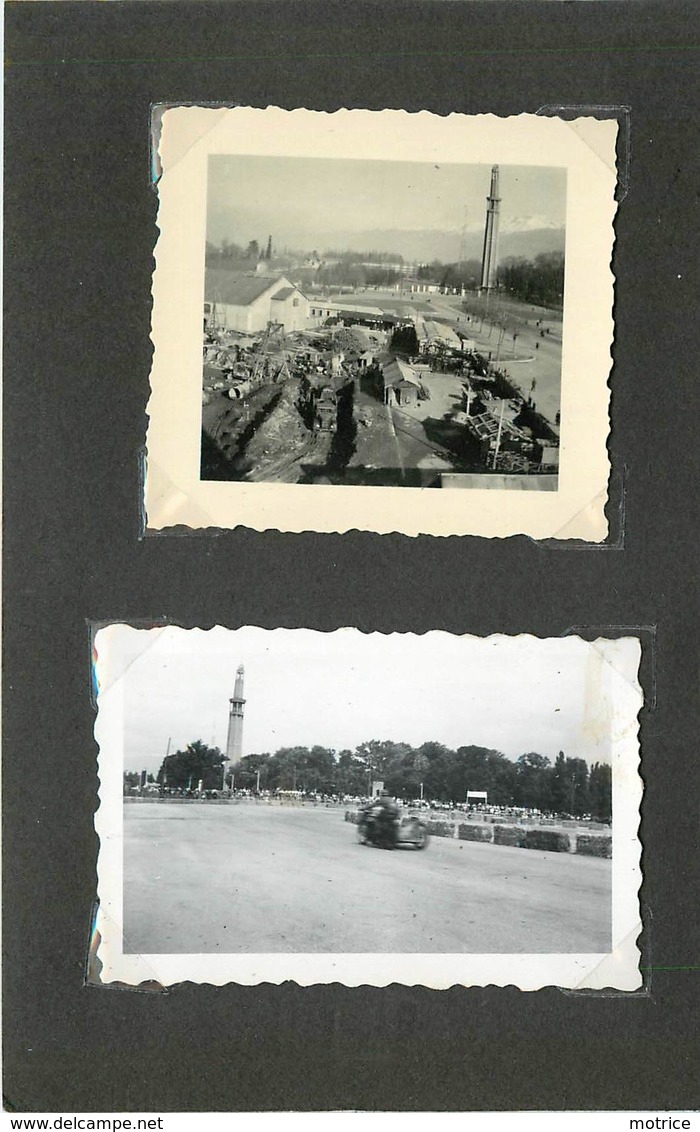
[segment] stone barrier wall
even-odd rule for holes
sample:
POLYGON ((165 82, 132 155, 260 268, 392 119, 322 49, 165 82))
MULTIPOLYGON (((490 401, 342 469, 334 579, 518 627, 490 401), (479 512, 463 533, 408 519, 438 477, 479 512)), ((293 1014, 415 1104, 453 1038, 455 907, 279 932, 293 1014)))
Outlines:
POLYGON ((491 842, 493 838, 493 826, 484 824, 481 825, 468 823, 462 823, 457 826, 457 837, 461 840, 487 842, 491 842))
MULTIPOLYGON (((571 833, 549 827, 528 828, 520 825, 494 824, 490 821, 462 822, 442 821, 425 817, 430 836, 453 838, 468 841, 553 852, 570 853, 607 858, 612 856, 612 834, 584 833, 572 828, 571 833)), ((345 810, 344 821, 357 824, 359 817, 358 810, 345 810)), ((600 826, 603 831, 608 827, 600 826)))
POLYGON ((454 825, 449 822, 437 820, 428 820, 426 824, 429 832, 431 836, 454 838, 455 829, 454 825))
POLYGON ((608 858, 612 858, 612 835, 598 835, 578 834, 576 841, 576 854, 608 858))
POLYGON ((524 842, 524 848, 560 852, 571 852, 571 840, 568 834, 554 830, 546 829, 534 829, 526 831, 524 842))
POLYGON ((524 847, 525 843, 525 839, 527 831, 517 826, 511 826, 503 824, 494 826, 494 843, 500 845, 520 847, 524 847))

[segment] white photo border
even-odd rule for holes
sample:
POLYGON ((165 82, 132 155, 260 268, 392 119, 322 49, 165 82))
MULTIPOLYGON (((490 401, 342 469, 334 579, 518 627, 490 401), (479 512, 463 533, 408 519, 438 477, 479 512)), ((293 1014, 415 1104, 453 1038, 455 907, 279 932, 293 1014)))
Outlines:
POLYGON ((152 363, 144 500, 146 533, 184 527, 194 529, 247 527, 257 530, 343 532, 354 530, 388 533, 506 537, 522 533, 533 538, 603 542, 607 536, 609 401, 614 285, 611 263, 614 236, 617 120, 586 117, 569 120, 532 114, 501 118, 491 115, 437 115, 427 112, 344 110, 328 113, 300 109, 178 106, 166 109, 161 116, 158 235, 153 282, 152 363), (463 162, 556 166, 567 170, 566 256, 562 364, 560 465, 557 491, 471 490, 201 481, 201 340, 206 229, 207 165, 209 154, 236 154, 463 162))
MULTIPOLYGON (((337 982, 349 986, 420 985, 440 990, 455 986, 514 985, 526 992, 552 985, 565 989, 638 991, 643 987, 638 940, 642 927, 638 892, 642 881, 639 824, 643 789, 640 774, 639 715, 644 699, 638 676, 642 653, 641 641, 634 636, 586 641, 595 667, 598 693, 586 699, 592 727, 609 726, 613 777, 612 870, 612 947, 610 953, 584 954, 213 954, 132 954, 123 951, 123 791, 125 696, 123 641, 140 631, 139 656, 164 632, 186 633, 192 631, 172 626, 142 631, 121 623, 98 629, 92 654, 99 702, 95 733, 98 746, 99 804, 94 823, 100 842, 98 864, 98 908, 94 927, 91 965, 100 984, 119 982, 129 985, 152 983, 167 986, 184 981, 221 985, 230 982, 246 985, 292 981, 304 986, 337 982)), ((521 635, 519 639, 539 644, 546 639, 521 635)), ((430 631, 432 636, 455 637, 442 631, 430 631)), ((334 633, 361 633, 347 627, 334 633)), ((284 633, 306 633, 315 631, 296 629, 284 633)), ((489 642, 508 639, 494 634, 489 642)))

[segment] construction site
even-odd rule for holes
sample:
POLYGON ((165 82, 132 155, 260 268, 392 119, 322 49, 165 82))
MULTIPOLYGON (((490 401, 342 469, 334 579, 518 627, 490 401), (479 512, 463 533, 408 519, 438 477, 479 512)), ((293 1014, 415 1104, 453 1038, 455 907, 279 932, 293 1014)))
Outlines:
POLYGON ((448 270, 438 261, 411 265, 388 251, 356 255, 342 253, 275 256, 270 234, 264 251, 255 239, 232 260, 228 243, 210 246, 205 268, 201 479, 384 486, 557 490, 558 475, 562 341, 563 257, 499 261, 500 173, 496 164, 491 171, 479 278, 466 281, 466 221, 458 261, 448 270))
POLYGON ((475 320, 451 310, 440 315, 394 300, 390 308, 325 304, 323 324, 287 331, 283 322, 270 321, 256 334, 222 325, 211 308, 205 321, 203 353, 202 478, 266 482, 438 487, 506 486, 555 490, 558 465, 559 425, 537 412, 532 398, 500 364, 499 352, 478 347, 475 320))

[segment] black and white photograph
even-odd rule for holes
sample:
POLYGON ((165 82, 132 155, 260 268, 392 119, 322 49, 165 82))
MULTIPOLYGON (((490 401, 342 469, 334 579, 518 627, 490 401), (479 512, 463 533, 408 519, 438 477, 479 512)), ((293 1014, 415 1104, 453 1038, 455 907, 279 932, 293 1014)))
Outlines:
POLYGON ((636 716, 641 706, 638 641, 454 636, 443 632, 385 635, 349 629, 328 633, 306 630, 135 628, 119 625, 100 630, 96 636, 97 736, 100 747, 100 959, 104 981, 257 980, 418 982, 437 987, 453 983, 514 982, 521 986, 635 986, 638 865, 637 823, 642 784, 637 772, 636 716))
POLYGON ((523 115, 513 119, 358 111, 323 114, 301 110, 174 107, 155 117, 159 206, 153 289, 153 357, 145 487, 147 528, 245 525, 258 529, 505 535, 601 540, 606 535, 610 351, 613 334, 611 253, 613 238, 616 122, 585 118, 573 122, 523 115))
POLYGON ((560 168, 214 155, 209 158, 203 338, 202 478, 209 480, 407 487, 556 490, 559 459, 561 361, 565 264, 566 170, 560 168))

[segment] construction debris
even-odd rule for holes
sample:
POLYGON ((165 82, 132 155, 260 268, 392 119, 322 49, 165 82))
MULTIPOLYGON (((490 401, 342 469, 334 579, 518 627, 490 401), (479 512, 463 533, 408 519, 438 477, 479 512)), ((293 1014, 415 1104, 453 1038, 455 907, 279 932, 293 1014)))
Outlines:
POLYGON ((443 419, 456 469, 530 475, 558 471, 558 432, 544 422, 506 374, 474 350, 457 331, 432 319, 418 322, 420 358, 387 349, 388 334, 384 330, 355 325, 317 327, 285 334, 281 323, 271 323, 257 336, 225 330, 205 333, 203 347, 203 428, 239 478, 288 482, 317 482, 325 473, 329 451, 336 462, 340 436, 349 445, 359 428, 380 438, 380 426, 392 418, 374 414, 372 397, 389 412, 400 411, 427 421, 431 416, 431 376, 456 376, 461 396, 452 397, 453 405, 443 419))

